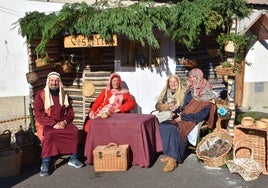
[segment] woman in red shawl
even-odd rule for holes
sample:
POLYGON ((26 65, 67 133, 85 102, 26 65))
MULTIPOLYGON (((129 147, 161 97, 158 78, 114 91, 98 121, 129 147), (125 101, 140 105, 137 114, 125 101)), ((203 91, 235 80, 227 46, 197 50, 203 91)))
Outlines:
MULTIPOLYGON (((116 73, 112 73, 110 77, 108 84, 107 84, 106 88, 103 89, 98 97, 94 102, 92 106, 89 111, 88 115, 89 119, 94 119, 102 116, 102 114, 106 113, 110 114, 115 113, 123 113, 130 112, 135 106, 135 101, 131 95, 128 90, 122 87, 122 81, 120 75, 116 73)), ((90 120, 88 120, 84 127, 84 131, 87 133, 89 130, 90 124, 90 120)))

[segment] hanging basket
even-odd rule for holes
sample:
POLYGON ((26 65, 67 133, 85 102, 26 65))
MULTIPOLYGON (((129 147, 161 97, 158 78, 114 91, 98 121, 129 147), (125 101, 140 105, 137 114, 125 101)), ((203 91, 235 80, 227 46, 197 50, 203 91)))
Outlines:
POLYGON ((72 64, 68 61, 65 61, 62 66, 62 73, 71 73, 73 68, 72 64))
POLYGON ((224 47, 225 52, 234 53, 235 49, 234 42, 232 41, 228 41, 224 47))
POLYGON ((232 68, 233 67, 224 67, 221 65, 219 65, 215 67, 215 70, 218 75, 223 76, 235 76, 235 74, 232 68))
POLYGON ((38 54, 37 55, 37 59, 35 60, 36 66, 37 67, 42 67, 48 65, 50 62, 50 60, 47 52, 46 55, 47 56, 40 58, 38 54))
POLYGON ((29 72, 26 74, 27 82, 31 84, 35 82, 39 79, 39 77, 36 72, 29 72))
POLYGON ((196 68, 198 65, 197 61, 193 59, 187 59, 183 58, 182 57, 181 62, 186 68, 196 68))

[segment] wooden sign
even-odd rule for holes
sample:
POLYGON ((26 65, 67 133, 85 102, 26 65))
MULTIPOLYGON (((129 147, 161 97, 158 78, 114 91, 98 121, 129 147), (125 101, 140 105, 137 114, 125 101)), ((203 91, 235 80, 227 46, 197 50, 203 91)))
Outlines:
POLYGON ((66 36, 64 39, 64 47, 67 48, 73 48, 90 47, 102 47, 117 46, 117 35, 112 35, 112 42, 108 42, 103 38, 101 38, 99 34, 92 34, 92 38, 89 38, 85 36, 81 35, 74 35, 66 36))

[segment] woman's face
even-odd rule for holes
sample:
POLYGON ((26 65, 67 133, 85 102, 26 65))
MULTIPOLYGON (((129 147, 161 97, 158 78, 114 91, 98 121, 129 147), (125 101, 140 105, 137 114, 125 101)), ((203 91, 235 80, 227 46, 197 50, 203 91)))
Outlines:
POLYGON ((169 79, 169 89, 173 91, 176 91, 178 86, 178 82, 176 78, 172 77, 169 79))
POLYGON ((118 89, 120 86, 120 81, 118 77, 114 77, 111 82, 111 85, 113 89, 118 89))
POLYGON ((189 75, 188 81, 192 84, 196 79, 196 77, 192 75, 189 75))

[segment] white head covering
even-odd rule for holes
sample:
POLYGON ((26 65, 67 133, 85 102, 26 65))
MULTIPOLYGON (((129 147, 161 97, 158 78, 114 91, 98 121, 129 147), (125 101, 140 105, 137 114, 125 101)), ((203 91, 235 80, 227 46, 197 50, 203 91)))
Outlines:
POLYGON ((65 105, 67 107, 69 106, 68 97, 68 96, 64 91, 62 82, 60 76, 60 74, 56 72, 50 72, 47 77, 46 85, 44 89, 45 93, 45 98, 44 107, 46 111, 49 107, 50 107, 54 105, 51 94, 49 88, 48 84, 49 80, 49 78, 54 77, 59 79, 59 102, 61 106, 65 105))

